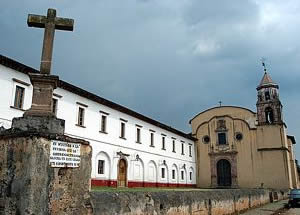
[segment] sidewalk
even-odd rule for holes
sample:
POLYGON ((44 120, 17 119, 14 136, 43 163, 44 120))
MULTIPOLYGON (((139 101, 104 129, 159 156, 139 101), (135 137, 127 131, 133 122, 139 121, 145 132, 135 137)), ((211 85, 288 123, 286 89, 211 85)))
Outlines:
POLYGON ((242 214, 245 215, 269 215, 273 214, 278 210, 284 208, 285 204, 289 203, 288 202, 288 200, 283 200, 276 202, 267 204, 263 206, 258 208, 252 209, 249 210, 242 214))

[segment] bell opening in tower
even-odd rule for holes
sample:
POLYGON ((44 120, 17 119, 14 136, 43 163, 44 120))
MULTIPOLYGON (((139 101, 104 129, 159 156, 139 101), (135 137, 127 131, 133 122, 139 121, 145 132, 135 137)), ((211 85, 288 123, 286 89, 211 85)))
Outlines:
POLYGON ((266 101, 270 100, 270 92, 269 91, 265 91, 265 97, 266 101))
POLYGON ((273 124, 274 122, 274 118, 273 111, 271 107, 267 107, 265 110, 266 122, 269 124, 273 124))

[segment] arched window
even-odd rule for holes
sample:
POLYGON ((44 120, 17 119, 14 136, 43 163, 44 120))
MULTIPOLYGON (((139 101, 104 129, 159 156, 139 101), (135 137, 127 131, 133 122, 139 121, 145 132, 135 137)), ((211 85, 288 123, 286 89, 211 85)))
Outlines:
POLYGON ((273 109, 271 107, 267 107, 265 110, 265 114, 266 120, 267 123, 272 124, 274 121, 273 109))
POLYGON ((108 179, 110 178, 110 159, 109 155, 105 152, 102 151, 98 153, 95 160, 95 165, 96 169, 95 174, 96 172, 96 177, 98 177, 108 179))

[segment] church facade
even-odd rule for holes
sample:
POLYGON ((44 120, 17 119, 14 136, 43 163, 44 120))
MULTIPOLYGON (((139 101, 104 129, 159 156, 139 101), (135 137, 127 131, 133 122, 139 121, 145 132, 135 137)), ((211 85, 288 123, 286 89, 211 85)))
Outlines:
POLYGON ((265 73, 257 89, 257 113, 242 107, 226 106, 222 106, 209 109, 196 115, 190 122, 192 129, 192 134, 196 139, 198 163, 197 170, 198 174, 197 181, 197 187, 239 187, 256 188, 260 187, 269 188, 296 188, 299 184, 293 147, 296 142, 294 137, 287 134, 286 124, 283 121, 282 106, 279 98, 278 85, 273 82, 269 74, 265 73))
MULTIPOLYGON (((209 109, 195 116, 190 122, 192 129, 192 134, 187 134, 127 108, 91 93, 64 81, 60 80, 58 88, 54 90, 52 105, 53 113, 59 118, 65 120, 65 134, 74 137, 89 141, 92 147, 92 160, 91 185, 96 186, 129 187, 171 187, 234 188, 256 188, 260 187, 275 188, 289 188, 298 187, 298 178, 293 151, 294 137, 287 135, 286 127, 283 121, 282 108, 279 98, 278 87, 266 72, 258 88, 257 113, 241 107, 222 106, 209 109)), ((32 68, 4 56, 0 55, 0 83, 1 87, 0 96, 0 127, 10 128, 12 119, 23 115, 26 109, 30 109, 32 98, 32 87, 28 74, 39 72, 32 68)))

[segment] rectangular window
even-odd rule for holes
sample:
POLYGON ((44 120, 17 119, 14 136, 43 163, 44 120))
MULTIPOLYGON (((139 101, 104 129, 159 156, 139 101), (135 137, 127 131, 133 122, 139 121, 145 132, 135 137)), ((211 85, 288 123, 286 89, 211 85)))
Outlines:
POLYGON ((161 171, 161 178, 165 178, 165 168, 162 168, 161 171))
POLYGON ((175 179, 175 170, 173 168, 172 173, 172 179, 175 179))
POLYGON ((121 122, 120 135, 121 138, 125 138, 125 122, 121 122))
POLYGON ((98 160, 98 174, 104 174, 104 165, 105 161, 103 160, 98 160))
POLYGON ((192 157, 192 145, 189 145, 189 156, 192 157))
POLYGON ((150 135, 150 146, 154 147, 154 133, 151 132, 150 135))
POLYGON ((57 115, 57 108, 58 100, 53 98, 52 101, 52 111, 55 116, 57 115))
POLYGON ((184 180, 184 171, 181 171, 181 180, 184 180))
POLYGON ((84 115, 85 109, 81 107, 79 107, 78 112, 78 125, 80 126, 84 126, 84 115))
POLYGON ((18 86, 16 86, 15 97, 14 103, 14 107, 21 109, 23 108, 24 98, 25 88, 18 86))
POLYGON ((106 131, 107 129, 107 116, 105 115, 101 115, 101 120, 100 131, 104 133, 108 132, 106 131))
POLYGON ((173 140, 172 143, 172 152, 176 152, 175 149, 175 140, 173 140))
POLYGON ((222 132, 223 133, 218 133, 218 143, 219 145, 223 145, 227 144, 226 141, 226 133, 222 132))
POLYGON ((141 143, 141 129, 140 128, 136 128, 136 141, 137 143, 141 143))
POLYGON ((165 150, 165 136, 162 136, 162 150, 165 150))
POLYGON ((184 143, 181 143, 181 154, 184 155, 184 143))
POLYGON ((190 181, 192 181, 192 172, 190 172, 190 181))

